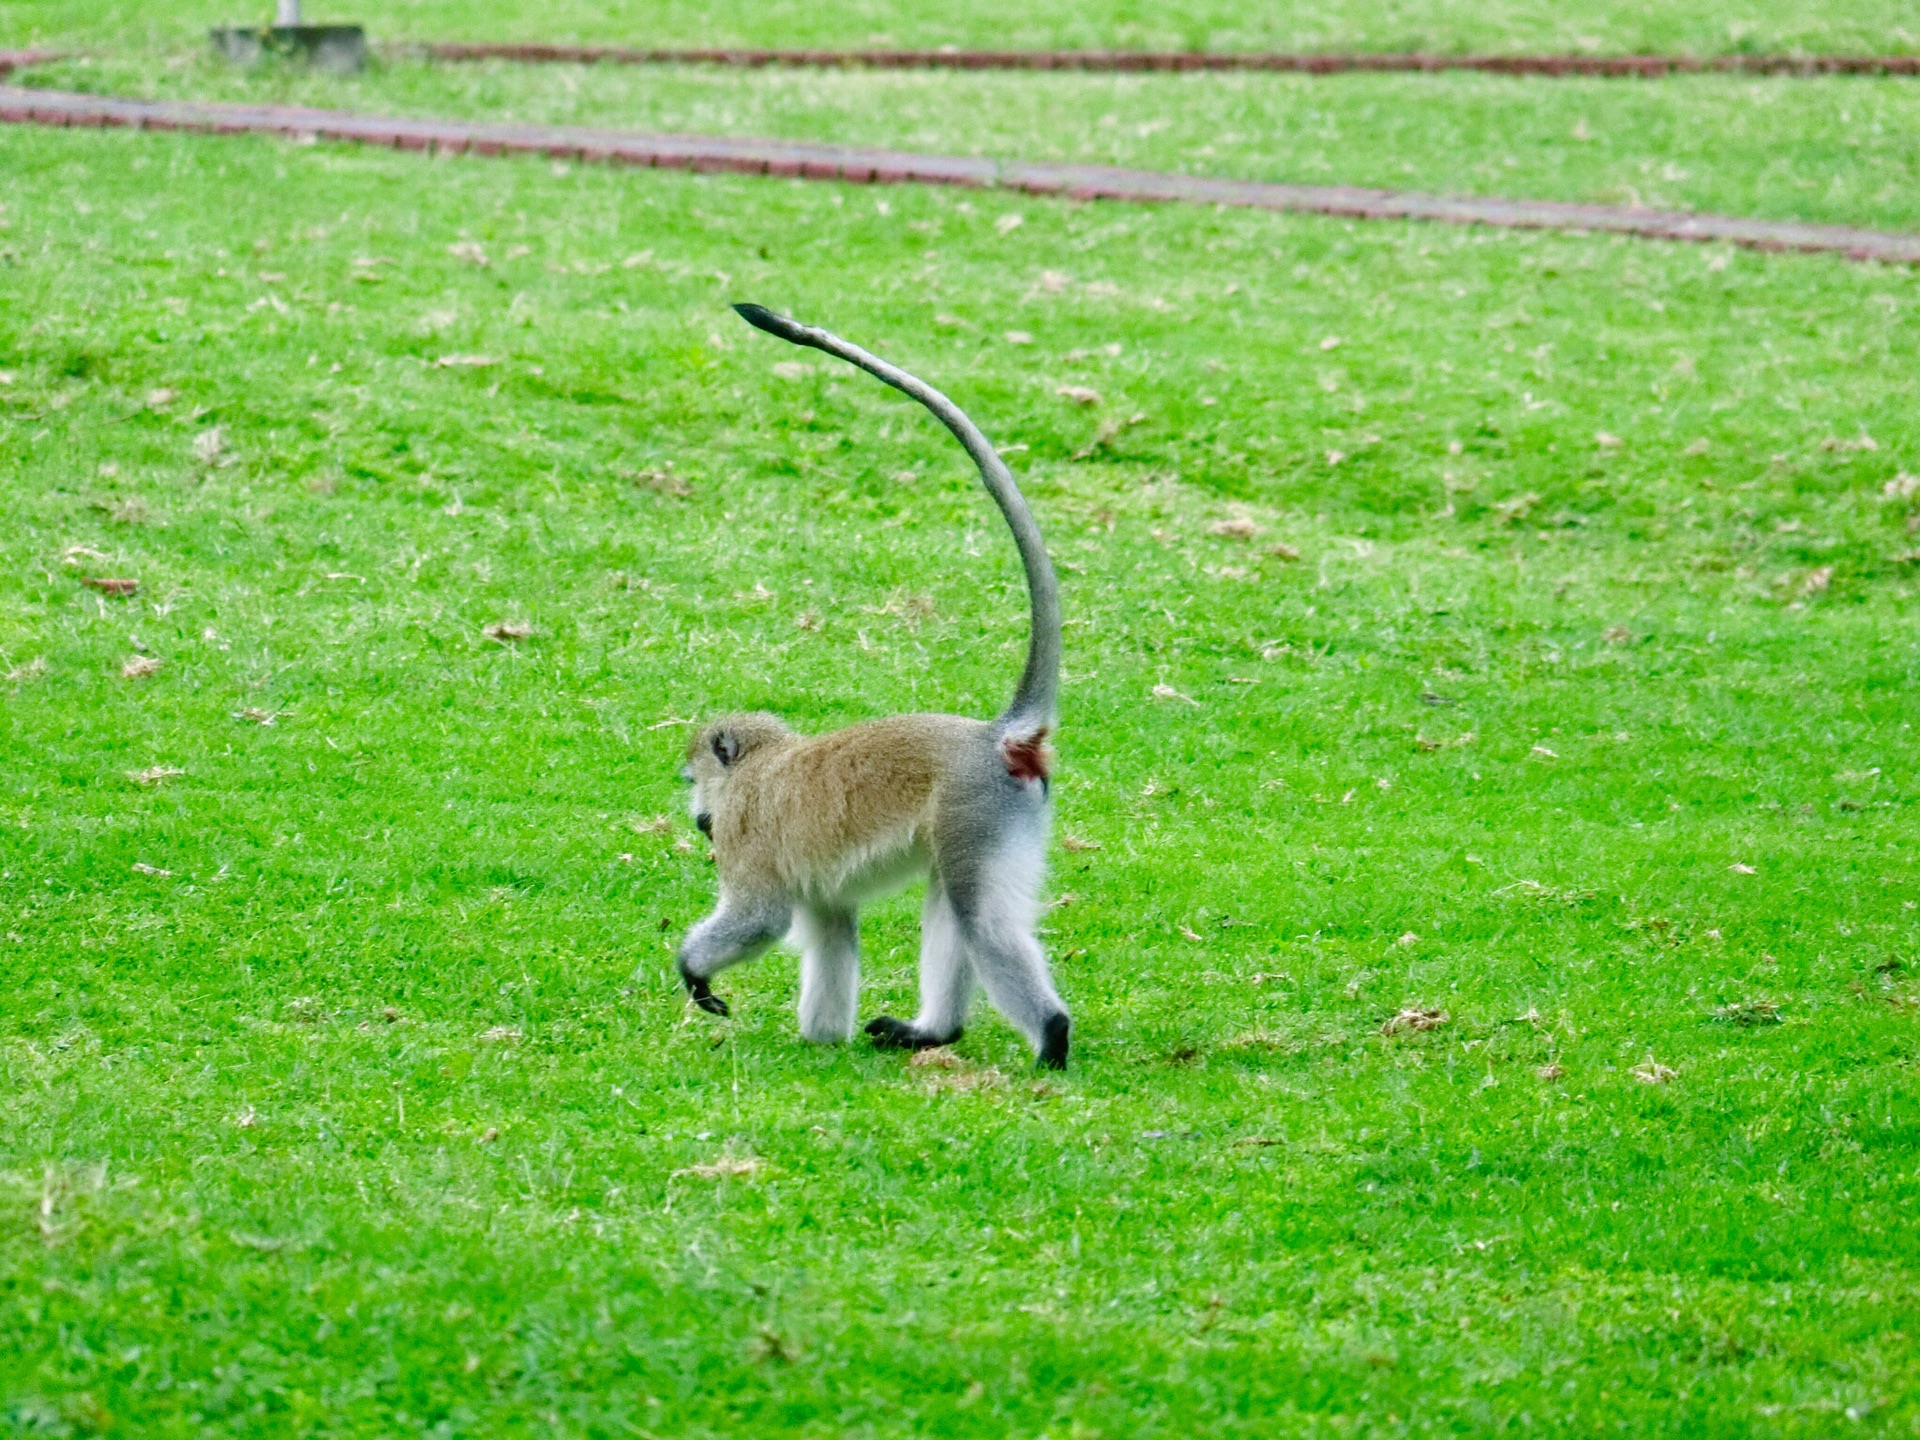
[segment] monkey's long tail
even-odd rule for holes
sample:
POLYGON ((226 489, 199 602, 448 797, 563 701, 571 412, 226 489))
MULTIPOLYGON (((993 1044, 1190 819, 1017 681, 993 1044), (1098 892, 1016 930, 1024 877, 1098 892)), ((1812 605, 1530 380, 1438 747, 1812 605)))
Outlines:
POLYGON ((1010 471, 984 435, 952 401, 921 380, 829 332, 780 316, 757 304, 736 304, 733 308, 753 326, 796 344, 816 348, 851 363, 923 404, 952 432, 976 464, 983 482, 1010 527, 1023 564, 1030 600, 1030 637, 1026 663, 1015 696, 999 722, 1003 736, 1043 734, 1054 723, 1058 691, 1062 629, 1057 580, 1038 527, 1010 471))

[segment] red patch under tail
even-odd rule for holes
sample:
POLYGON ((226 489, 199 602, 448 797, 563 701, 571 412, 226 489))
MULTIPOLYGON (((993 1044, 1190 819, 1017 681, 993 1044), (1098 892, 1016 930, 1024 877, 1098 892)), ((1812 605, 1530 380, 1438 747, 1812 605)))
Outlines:
POLYGON ((1002 759, 1009 774, 1020 781, 1036 780, 1044 782, 1048 780, 1053 756, 1045 742, 1049 730, 1042 729, 1030 734, 1004 737, 1001 741, 1002 759))

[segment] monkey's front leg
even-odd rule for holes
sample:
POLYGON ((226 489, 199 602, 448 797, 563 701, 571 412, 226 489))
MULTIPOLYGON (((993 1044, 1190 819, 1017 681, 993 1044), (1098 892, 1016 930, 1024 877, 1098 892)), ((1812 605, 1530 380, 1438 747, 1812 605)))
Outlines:
POLYGON ((820 1043, 839 1043, 850 1039, 856 1022, 859 984, 859 957, 857 919, 855 911, 801 907, 795 928, 795 937, 802 946, 798 1008, 800 1032, 805 1039, 820 1043))
POLYGON ((790 907, 776 900, 724 897, 715 912, 692 927, 679 948, 677 960, 679 973, 694 1003, 707 1012, 725 1017, 729 1012, 726 1002, 711 991, 710 978, 730 966, 756 957, 787 933, 791 919, 790 907))

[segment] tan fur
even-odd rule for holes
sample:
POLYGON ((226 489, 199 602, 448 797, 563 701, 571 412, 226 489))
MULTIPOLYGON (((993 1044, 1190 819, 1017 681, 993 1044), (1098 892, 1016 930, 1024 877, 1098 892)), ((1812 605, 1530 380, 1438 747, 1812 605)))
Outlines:
POLYGON ((883 718, 813 738, 796 735, 770 714, 726 716, 700 731, 690 743, 686 762, 698 799, 711 817, 711 839, 723 889, 739 893, 793 893, 833 899, 861 864, 924 850, 943 792, 956 782, 952 761, 965 751, 965 742, 989 730, 983 722, 950 715, 920 714, 883 718), (732 766, 723 765, 713 750, 715 736, 733 734, 745 747, 732 766))

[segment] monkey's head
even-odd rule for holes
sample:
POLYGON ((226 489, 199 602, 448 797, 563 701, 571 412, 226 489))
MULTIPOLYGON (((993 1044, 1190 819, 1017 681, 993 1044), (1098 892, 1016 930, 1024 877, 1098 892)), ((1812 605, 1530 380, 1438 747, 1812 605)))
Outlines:
POLYGON ((680 776, 693 786, 689 804, 696 823, 704 833, 711 833, 712 817, 738 767, 756 755, 778 748, 794 734, 778 717, 764 711, 725 716, 702 727, 690 740, 680 776))

